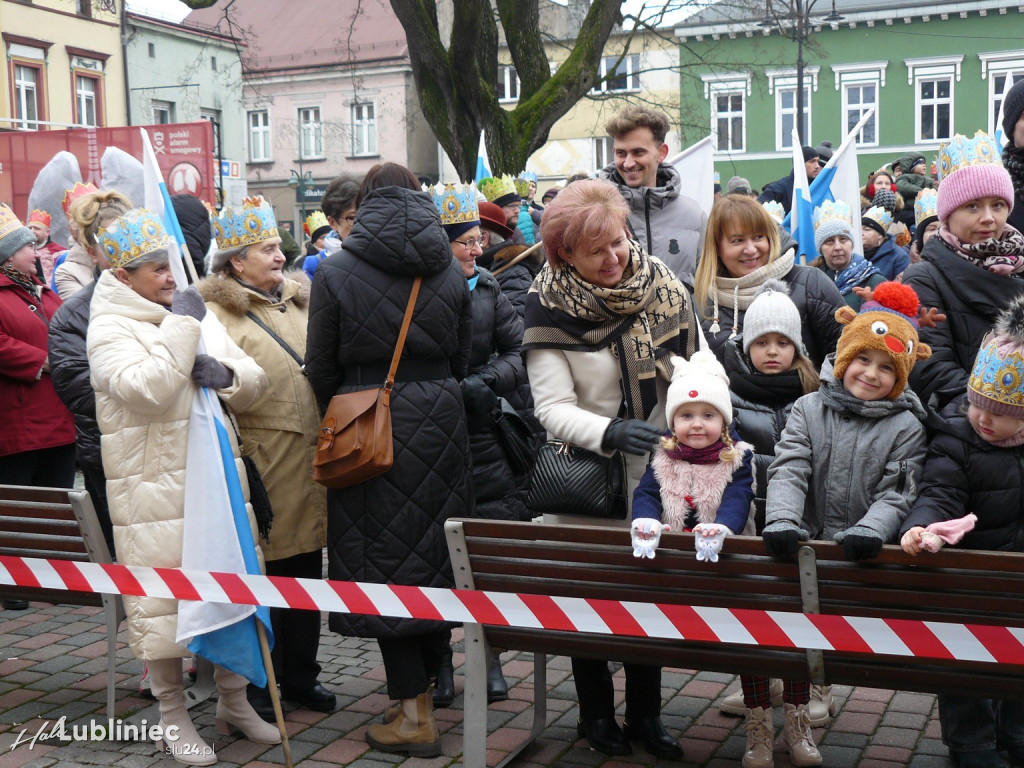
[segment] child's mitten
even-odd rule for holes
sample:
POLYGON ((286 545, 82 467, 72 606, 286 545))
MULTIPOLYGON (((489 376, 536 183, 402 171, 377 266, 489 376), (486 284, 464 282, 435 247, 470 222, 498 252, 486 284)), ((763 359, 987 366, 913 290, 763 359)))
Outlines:
POLYGON ((843 544, 844 554, 847 560, 862 560, 873 559, 879 554, 884 543, 883 539, 874 531, 864 526, 855 525, 844 531, 837 532, 834 537, 835 541, 843 544))
POLYGON ((709 561, 717 564, 725 538, 731 531, 724 525, 712 523, 701 523, 692 528, 695 538, 696 560, 701 561, 709 561))
POLYGON ((634 557, 653 559, 663 531, 669 530, 669 526, 664 524, 653 518, 638 518, 633 520, 631 527, 631 536, 634 557))
POLYGON ((769 556, 781 558, 791 558, 796 555, 800 541, 809 539, 809 534, 789 521, 779 521, 769 525, 763 530, 762 535, 766 550, 769 556))
POLYGON ((954 545, 960 542, 964 534, 972 530, 977 522, 977 516, 971 513, 963 517, 931 524, 926 527, 921 536, 921 545, 923 550, 935 553, 946 543, 954 545))

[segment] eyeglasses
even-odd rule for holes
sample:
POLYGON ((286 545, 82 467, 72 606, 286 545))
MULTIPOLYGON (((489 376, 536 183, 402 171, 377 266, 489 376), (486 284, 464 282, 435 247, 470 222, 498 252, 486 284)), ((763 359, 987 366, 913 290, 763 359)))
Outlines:
POLYGON ((354 224, 356 218, 355 214, 350 216, 345 216, 342 220, 350 225, 354 224))
POLYGON ((485 242, 483 238, 473 238, 475 239, 463 240, 454 240, 451 242, 459 244, 470 250, 479 245, 481 248, 485 248, 485 242))

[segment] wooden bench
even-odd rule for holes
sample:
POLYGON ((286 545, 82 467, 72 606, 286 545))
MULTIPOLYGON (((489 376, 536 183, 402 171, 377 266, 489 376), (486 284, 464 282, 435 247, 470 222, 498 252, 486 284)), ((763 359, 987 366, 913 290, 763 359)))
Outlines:
MULTIPOLYGON (((98 522, 90 496, 87 492, 68 489, 0 485, 0 555, 58 560, 111 563, 112 559, 98 522)), ((0 599, 15 598, 58 604, 95 606, 104 608, 108 648, 107 663, 107 716, 114 717, 116 647, 118 628, 126 613, 120 596, 19 586, 0 585, 0 599)))
MULTIPOLYGON (((445 524, 457 588, 462 589, 695 606, 892 619, 910 619, 1024 628, 1024 554, 945 550, 912 558, 894 546, 887 546, 875 561, 849 563, 836 543, 814 542, 801 547, 798 560, 778 560, 766 556, 760 537, 728 537, 718 564, 696 561, 692 534, 665 533, 654 560, 633 557, 628 530, 494 521, 452 519, 445 524)), ((737 674, 746 673, 835 684, 1002 698, 1024 698, 1024 666, 894 655, 809 650, 757 645, 658 639, 473 624, 465 624, 466 649, 463 764, 469 768, 486 766, 488 647, 533 652, 535 682, 534 719, 530 735, 499 764, 504 767, 546 728, 546 655, 577 656, 737 674)))

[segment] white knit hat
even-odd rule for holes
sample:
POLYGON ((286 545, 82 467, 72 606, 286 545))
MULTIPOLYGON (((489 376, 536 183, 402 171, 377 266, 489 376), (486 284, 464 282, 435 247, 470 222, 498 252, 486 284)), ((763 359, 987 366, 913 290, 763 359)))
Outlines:
POLYGON ((731 424, 733 415, 727 375, 725 369, 712 352, 705 350, 694 352, 689 361, 677 356, 671 357, 674 369, 666 400, 666 421, 671 429, 674 413, 682 405, 693 402, 705 403, 711 405, 721 413, 727 427, 731 424))
POLYGON ((756 339, 768 333, 778 333, 790 340, 802 354, 806 356, 802 341, 802 324, 799 311, 789 295, 789 287, 784 281, 773 279, 765 282, 744 314, 743 323, 743 352, 747 355, 750 347, 756 339))

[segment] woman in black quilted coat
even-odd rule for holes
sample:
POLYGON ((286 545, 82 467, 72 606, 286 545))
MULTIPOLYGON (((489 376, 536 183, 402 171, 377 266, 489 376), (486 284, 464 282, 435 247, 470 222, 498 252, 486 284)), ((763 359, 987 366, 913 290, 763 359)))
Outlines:
MULTIPOLYGON (((455 262, 432 201, 409 170, 392 162, 373 167, 363 180, 357 202, 357 219, 342 249, 321 262, 312 284, 305 370, 323 410, 335 394, 380 386, 385 380, 415 276, 424 277, 391 396, 394 466, 389 472, 347 489, 328 491, 328 539, 329 575, 331 579, 449 588, 454 585, 443 526, 447 518, 471 515, 470 459, 464 407, 458 381, 467 373, 471 341, 472 306, 464 275, 455 262)), ((400 700, 400 706, 388 712, 389 723, 370 725, 366 740, 376 749, 427 757, 441 754, 429 687, 447 647, 448 630, 442 622, 331 614, 330 629, 342 634, 377 638, 384 661, 390 698, 400 700)))

